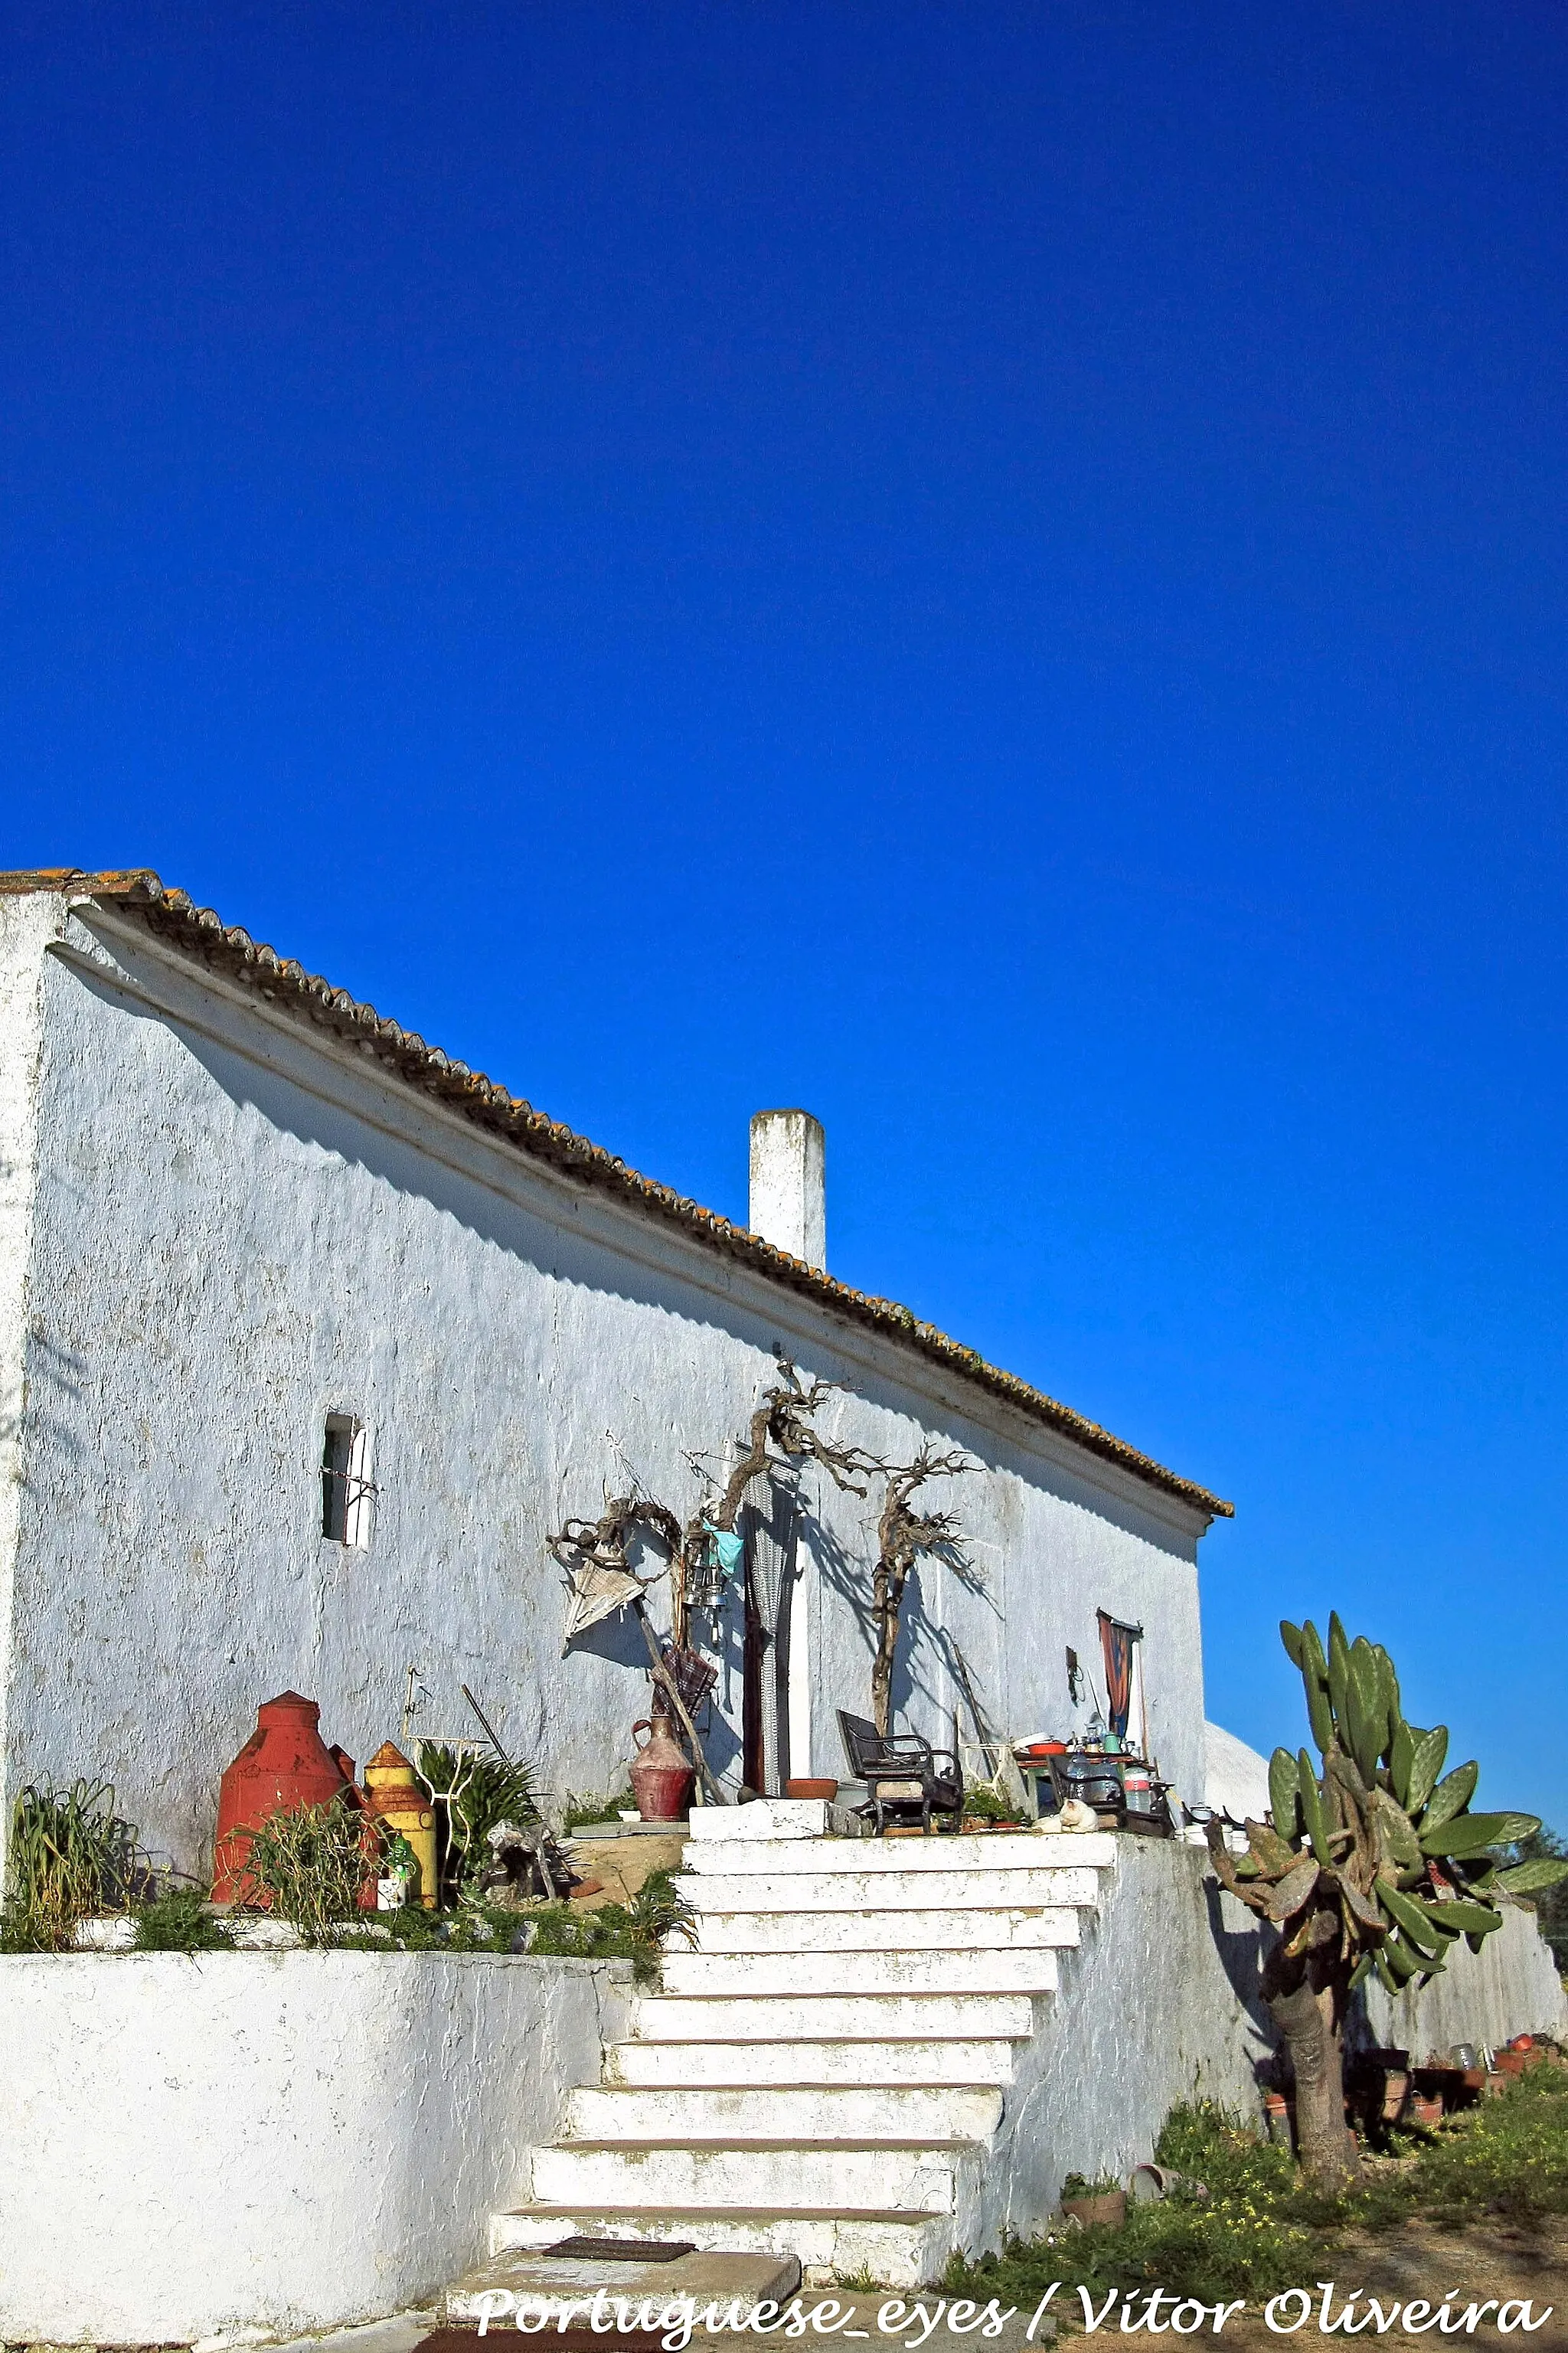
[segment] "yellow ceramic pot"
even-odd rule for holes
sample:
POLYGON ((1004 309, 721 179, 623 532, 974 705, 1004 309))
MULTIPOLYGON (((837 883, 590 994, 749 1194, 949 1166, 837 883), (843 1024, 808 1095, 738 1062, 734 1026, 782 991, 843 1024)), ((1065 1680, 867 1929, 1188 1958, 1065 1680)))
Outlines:
POLYGON ((419 1900, 426 1908, 434 1908, 437 1902, 437 1862, 435 1813, 426 1793, 419 1785, 413 1764, 388 1741, 365 1767, 363 1780, 371 1811, 391 1830, 405 1838, 417 1862, 420 1877, 419 1900))

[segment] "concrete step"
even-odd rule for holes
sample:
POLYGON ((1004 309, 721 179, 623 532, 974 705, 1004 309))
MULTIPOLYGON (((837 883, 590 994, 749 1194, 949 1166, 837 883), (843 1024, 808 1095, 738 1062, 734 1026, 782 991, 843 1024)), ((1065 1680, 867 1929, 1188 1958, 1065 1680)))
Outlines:
POLYGON ((734 1954, 933 1951, 1074 1947, 1079 1942, 1079 1915, 1075 1907, 919 1910, 727 1912, 705 1906, 695 1925, 697 1952, 734 1954))
MULTIPOLYGON (((864 1997, 879 1994, 1048 1993, 1058 1985, 1056 1951, 1037 1947, 999 1950, 826 1951, 769 1955, 708 1953, 682 1950, 666 1953, 662 1973, 665 1989, 671 1996, 788 1996, 795 2002, 813 1996, 864 1997)), ((1077 1916, 1072 1915, 1072 1940, 1077 1942, 1077 1916)))
POLYGON ((687 2086, 581 2088, 568 2094, 563 2130, 573 2141, 724 2143, 794 2141, 858 2143, 984 2139, 1001 2121, 1003 2094, 995 2086, 963 2087, 914 2084, 773 2084, 761 2094, 753 2087, 687 2086))
POLYGON ((796 2211, 786 2214, 739 2207, 657 2211, 617 2205, 568 2208, 532 2202, 491 2216, 489 2230, 491 2253, 551 2243, 574 2234, 653 2242, 679 2239, 713 2251, 794 2255, 805 2269, 848 2277, 865 2274, 897 2289, 939 2279, 955 2241, 952 2216, 884 2210, 796 2211))
POLYGON ((797 1998, 759 1995, 678 1999, 668 1994, 644 1996, 637 2002, 632 2021, 636 2040, 660 2043, 856 2042, 868 2039, 904 2042, 1028 2040, 1035 2030, 1034 2000, 1029 1993, 887 1996, 868 1994, 797 1998))
POLYGON ((588 2254, 576 2258, 522 2248, 505 2250, 447 2287, 444 2302, 448 2325, 479 2322, 484 2334, 494 2322, 510 2333, 590 2331, 596 2306, 603 2332, 624 2343, 618 2325, 624 2313, 628 2334, 644 2308, 653 2318, 689 2299, 700 2314, 716 2305, 721 2314, 736 2303, 746 2312, 763 2300, 782 2305, 800 2285, 802 2265, 793 2254, 698 2251, 668 2262, 654 2259, 646 2242, 644 2258, 628 2260, 623 2249, 608 2260, 588 2254))
POLYGON ((696 1872, 678 1875, 674 1884, 689 1902, 711 1912, 981 1909, 1062 1905, 1089 1908, 1096 1905, 1101 1873, 1093 1869, 1047 1866, 1036 1869, 910 1870, 842 1870, 740 1873, 696 1872))
POLYGON ((625 2042, 607 2049, 605 2058, 605 2082, 639 2087, 719 2085, 752 2089, 772 2085, 842 2084, 1005 2085, 1013 2079, 1014 2044, 1005 2040, 900 2042, 884 2039, 855 2042, 625 2042))
POLYGON ((572 2142, 534 2150, 531 2190, 533 2200, 566 2206, 624 2205, 657 2209, 745 2206, 779 2212, 888 2209, 949 2215, 973 2208, 984 2151, 973 2143, 945 2139, 922 2143, 850 2145, 822 2141, 734 2142, 693 2147, 646 2141, 629 2147, 615 2142, 572 2142))
POLYGON ((1115 1834, 1099 1831, 1079 1834, 1028 1832, 882 1840, 803 1838, 751 1841, 738 1837, 690 1841, 683 1850, 682 1871, 701 1875, 935 1870, 1037 1870, 1043 1867, 1110 1868, 1115 1862, 1115 1834))

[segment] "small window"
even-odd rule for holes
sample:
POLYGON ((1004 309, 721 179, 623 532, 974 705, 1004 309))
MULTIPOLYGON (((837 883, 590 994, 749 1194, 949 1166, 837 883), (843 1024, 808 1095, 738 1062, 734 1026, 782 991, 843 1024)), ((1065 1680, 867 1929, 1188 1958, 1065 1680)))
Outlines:
POLYGON ((322 1492, 321 1531, 325 1537, 352 1547, 366 1548, 370 1541, 371 1499, 375 1491, 369 1475, 368 1432, 364 1425, 349 1415, 327 1415, 321 1472, 322 1492))

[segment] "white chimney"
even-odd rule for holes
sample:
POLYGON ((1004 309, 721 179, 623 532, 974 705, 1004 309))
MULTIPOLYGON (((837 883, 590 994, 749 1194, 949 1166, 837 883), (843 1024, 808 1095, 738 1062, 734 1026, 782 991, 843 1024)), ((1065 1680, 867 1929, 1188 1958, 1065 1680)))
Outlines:
POLYGON ((801 1109, 777 1109, 754 1113, 750 1126, 750 1229, 754 1234, 819 1270, 826 1269, 825 1137, 821 1124, 801 1109))

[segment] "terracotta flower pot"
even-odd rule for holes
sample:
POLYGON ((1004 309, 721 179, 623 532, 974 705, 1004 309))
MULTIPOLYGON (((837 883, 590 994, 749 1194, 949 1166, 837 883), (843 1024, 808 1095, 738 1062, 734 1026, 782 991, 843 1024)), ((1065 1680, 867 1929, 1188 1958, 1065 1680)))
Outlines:
POLYGON ((1126 2220, 1127 2192, 1119 2189, 1113 2191, 1061 2199, 1062 2212, 1086 2227, 1107 2226, 1120 2229, 1126 2220))
POLYGON ((822 1778, 793 1778, 786 1780, 786 1796, 792 1799, 819 1799, 830 1802, 836 1799, 839 1786, 837 1779, 822 1778))

